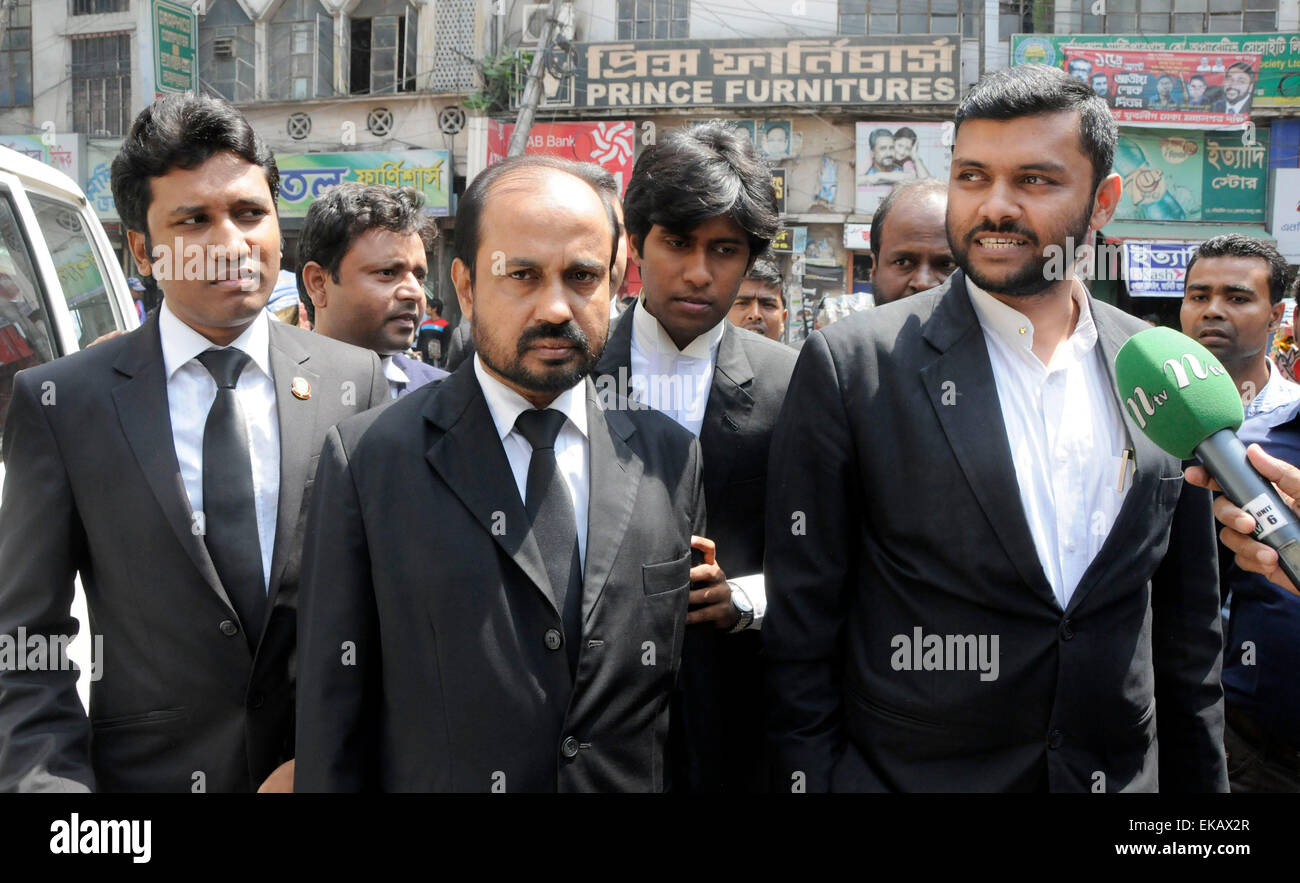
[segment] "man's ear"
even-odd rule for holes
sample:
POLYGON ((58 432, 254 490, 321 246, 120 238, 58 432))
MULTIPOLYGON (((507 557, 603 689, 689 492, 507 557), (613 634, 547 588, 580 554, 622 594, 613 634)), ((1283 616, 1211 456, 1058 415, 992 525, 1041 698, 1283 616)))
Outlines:
POLYGON ((639 268, 642 264, 641 251, 642 243, 642 239, 629 233, 627 237, 629 252, 629 257, 639 268))
POLYGON ((1269 328, 1271 330, 1275 330, 1280 327, 1283 318, 1285 314, 1286 304, 1280 301, 1271 305, 1269 328))
POLYGON ((135 262, 139 275, 144 276, 152 275, 152 261, 146 246, 146 235, 142 232, 128 229, 127 234, 128 244, 132 257, 135 262))
POLYGON ((316 311, 328 307, 328 294, 326 282, 328 271, 317 262, 309 261, 302 268, 302 276, 304 287, 316 311))
POLYGON ((467 321, 473 321, 473 290, 470 280, 470 273, 469 268, 461 258, 455 258, 451 266, 451 276, 462 314, 467 321))
POLYGON ((1092 214, 1090 218, 1090 228, 1094 230, 1100 230, 1111 220, 1117 208, 1122 192, 1122 177, 1113 172, 1101 182, 1096 192, 1092 214))

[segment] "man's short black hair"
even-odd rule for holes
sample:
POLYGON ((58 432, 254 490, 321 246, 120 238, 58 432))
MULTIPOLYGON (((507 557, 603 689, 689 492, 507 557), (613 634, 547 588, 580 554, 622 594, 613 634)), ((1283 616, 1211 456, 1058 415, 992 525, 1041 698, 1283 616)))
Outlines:
POLYGON ((1290 283, 1290 270, 1286 260, 1272 243, 1239 233, 1232 233, 1218 236, 1203 242, 1198 246, 1189 260, 1184 279, 1190 279, 1192 269, 1200 258, 1229 257, 1256 258, 1265 262, 1269 269, 1269 297, 1271 305, 1279 303, 1286 294, 1290 283))
POLYGON ((879 138, 883 136, 894 138, 893 134, 889 129, 883 128, 878 128, 870 131, 868 140, 870 149, 874 149, 879 138))
POLYGON ((746 233, 751 261, 764 252, 782 227, 770 168, 739 128, 715 120, 661 133, 656 143, 645 148, 635 165, 623 202, 627 231, 643 247, 645 238, 655 224, 678 235, 687 234, 714 217, 728 216, 746 233))
POLYGON ((1169 80, 1172 85, 1173 76, 1167 73, 1163 73, 1158 78, 1158 82, 1164 80, 1169 80))
POLYGON ((307 262, 315 262, 327 271, 335 283, 340 282, 339 269, 345 256, 357 238, 372 229, 388 230, 400 234, 417 233, 428 253, 438 235, 434 218, 423 211, 425 197, 422 192, 410 187, 399 188, 350 182, 345 182, 330 189, 314 201, 309 209, 299 238, 298 251, 297 287, 310 321, 315 322, 315 309, 304 283, 303 273, 307 262))
POLYGON ((986 75, 975 84, 961 101, 954 117, 954 136, 966 120, 1007 120, 1065 111, 1079 111, 1079 132, 1082 151, 1091 158, 1093 169, 1093 193, 1111 172, 1118 139, 1118 129, 1106 101, 1087 84, 1057 68, 1036 64, 1015 66, 986 75))
POLYGON ((481 236, 480 217, 493 188, 502 179, 527 173, 532 170, 549 169, 566 173, 582 180, 596 192, 605 208, 612 230, 612 250, 609 265, 611 273, 617 259, 618 245, 622 230, 612 203, 603 190, 605 186, 597 172, 608 175, 601 167, 548 155, 527 154, 507 158, 483 170, 472 181, 458 202, 454 256, 467 266, 471 285, 475 284, 475 263, 481 236))
MULTIPOLYGON (((947 196, 948 184, 946 180, 934 178, 923 178, 902 182, 894 185, 878 206, 872 218, 870 233, 871 250, 874 258, 878 259, 881 252, 882 231, 888 213, 896 203, 906 198, 914 198, 934 192, 947 196)), ((941 217, 940 226, 944 225, 941 217)))
POLYGON ((1204 76, 1200 74, 1195 74, 1188 78, 1189 83, 1194 80, 1200 80, 1203 84, 1207 82, 1206 81, 1204 76))
POLYGON ((230 152, 263 170, 274 206, 279 190, 279 172, 272 153, 239 110, 219 98, 177 92, 160 98, 137 114, 111 166, 111 188, 116 207, 125 229, 144 233, 148 242, 147 212, 152 199, 150 179, 163 176, 173 169, 194 169, 219 152, 230 152))
POLYGON ((1253 80, 1255 76, 1255 70, 1251 64, 1243 61, 1238 61, 1228 66, 1227 72, 1238 70, 1246 72, 1251 78, 1253 80))
POLYGON ((784 308, 783 278, 779 266, 770 256, 765 255, 756 259, 744 279, 759 283, 765 286, 774 288, 784 308))
POLYGON ((895 140, 904 139, 909 139, 915 142, 918 140, 917 134, 912 128, 904 126, 895 131, 893 136, 895 140))
POLYGON ((440 318, 445 307, 444 303, 439 297, 427 297, 427 304, 429 309, 438 313, 440 318))

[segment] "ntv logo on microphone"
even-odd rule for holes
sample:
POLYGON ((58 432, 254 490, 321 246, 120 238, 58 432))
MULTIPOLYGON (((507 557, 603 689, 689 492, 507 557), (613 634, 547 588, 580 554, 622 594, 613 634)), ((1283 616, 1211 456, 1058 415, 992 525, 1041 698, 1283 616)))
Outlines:
MULTIPOLYGON (((1216 362, 1205 364, 1193 353, 1187 352, 1180 359, 1168 358, 1162 366, 1165 373, 1172 376, 1179 389, 1184 389, 1192 383, 1193 379, 1204 380, 1212 376, 1226 376, 1226 370, 1216 362)), ((1146 429, 1147 417, 1154 416, 1157 409, 1167 402, 1169 394, 1166 388, 1157 393, 1150 395, 1139 385, 1134 387, 1134 394, 1127 398, 1126 402, 1140 428, 1146 429)))

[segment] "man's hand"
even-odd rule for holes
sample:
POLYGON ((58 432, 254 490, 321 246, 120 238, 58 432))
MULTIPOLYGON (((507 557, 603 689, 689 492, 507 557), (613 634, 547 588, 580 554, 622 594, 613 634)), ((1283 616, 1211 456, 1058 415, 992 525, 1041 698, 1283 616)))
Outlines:
POLYGON ((269 775, 259 788, 257 793, 293 793, 294 767, 295 761, 291 759, 281 765, 269 775))
MULTIPOLYGON (((1268 546, 1253 539, 1251 534, 1255 527, 1255 521, 1248 513, 1236 506, 1225 496, 1220 495, 1214 500, 1213 509, 1216 519, 1224 526, 1220 533, 1220 537, 1225 546, 1234 553, 1237 565, 1243 570, 1261 574, 1277 585, 1295 594, 1300 594, 1280 567, 1277 552, 1268 546)), ((1284 503, 1300 518, 1300 510, 1295 498, 1300 497, 1300 469, 1269 455, 1257 444, 1251 444, 1248 449, 1248 458, 1262 476, 1274 483, 1284 503)), ((1221 493, 1221 489, 1202 466, 1193 466, 1185 470, 1185 479, 1192 484, 1221 493)))
POLYGON ((692 584, 698 587, 689 592, 689 605, 707 605, 687 613, 687 626, 712 620, 718 629, 730 629, 738 622, 740 613, 731 602, 731 590, 722 568, 716 564, 716 547, 713 541, 705 537, 692 536, 691 547, 704 553, 705 563, 692 567, 690 573, 692 584))

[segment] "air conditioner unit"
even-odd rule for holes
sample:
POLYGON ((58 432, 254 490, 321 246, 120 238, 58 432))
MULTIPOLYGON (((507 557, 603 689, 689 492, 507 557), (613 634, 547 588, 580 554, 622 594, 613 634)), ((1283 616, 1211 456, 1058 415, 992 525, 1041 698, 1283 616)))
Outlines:
MULTIPOLYGON (((535 45, 540 42, 543 28, 550 11, 550 3, 532 3, 524 6, 523 23, 521 44, 535 45)), ((572 42, 574 36, 574 6, 572 2, 565 2, 561 4, 556 28, 553 32, 553 40, 560 37, 572 42)))

